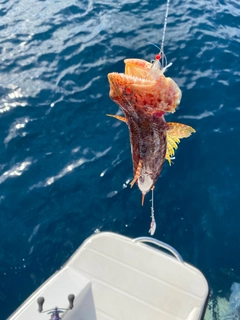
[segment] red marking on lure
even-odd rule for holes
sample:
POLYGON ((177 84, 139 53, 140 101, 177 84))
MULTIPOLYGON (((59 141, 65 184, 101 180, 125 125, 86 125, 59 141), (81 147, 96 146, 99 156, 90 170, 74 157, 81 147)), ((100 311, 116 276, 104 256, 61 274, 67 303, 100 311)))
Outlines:
POLYGON ((161 55, 159 54, 158 54, 155 56, 156 60, 160 60, 161 59, 161 55))

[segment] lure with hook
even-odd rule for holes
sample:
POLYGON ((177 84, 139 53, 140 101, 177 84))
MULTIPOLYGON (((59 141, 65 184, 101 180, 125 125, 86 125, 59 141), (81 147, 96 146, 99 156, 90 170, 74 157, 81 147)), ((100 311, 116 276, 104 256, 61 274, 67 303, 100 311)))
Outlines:
POLYGON ((151 222, 149 232, 151 236, 153 236, 156 230, 156 223, 154 213, 154 187, 152 190, 152 197, 151 202, 152 200, 151 213, 151 222))
POLYGON ((151 43, 160 50, 158 54, 156 54, 155 59, 152 64, 152 69, 155 70, 153 69, 161 70, 163 74, 167 69, 169 67, 173 64, 171 63, 167 64, 167 58, 164 52, 164 46, 166 30, 168 17, 169 6, 170 0, 167 0, 165 15, 164 20, 163 32, 162 37, 161 48, 160 48, 155 44, 151 43))

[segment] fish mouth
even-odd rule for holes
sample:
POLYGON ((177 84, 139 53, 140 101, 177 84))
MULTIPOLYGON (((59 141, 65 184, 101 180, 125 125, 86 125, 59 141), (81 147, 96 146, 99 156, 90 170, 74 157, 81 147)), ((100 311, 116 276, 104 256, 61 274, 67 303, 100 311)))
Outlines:
POLYGON ((165 112, 169 112, 173 113, 180 102, 181 98, 181 91, 175 82, 170 78, 166 78, 160 68, 152 72, 152 68, 153 64, 144 60, 138 59, 124 59, 125 67, 125 73, 116 73, 116 72, 108 74, 108 78, 110 85, 110 97, 117 103, 123 98, 130 98, 131 95, 135 97, 138 101, 145 101, 144 97, 149 96, 147 104, 155 109, 160 109, 165 112))
POLYGON ((150 86, 155 84, 155 82, 153 80, 149 80, 141 77, 130 75, 129 75, 122 73, 113 72, 113 73, 108 74, 108 79, 110 83, 110 84, 119 83, 119 84, 123 83, 135 86, 150 86))
POLYGON ((127 97, 128 93, 135 93, 141 91, 142 93, 143 94, 154 90, 155 82, 150 80, 145 79, 141 77, 120 73, 113 72, 113 73, 108 74, 108 78, 110 85, 110 91, 109 95, 113 100, 122 98, 127 97))
POLYGON ((154 86, 155 82, 155 80, 151 78, 150 74, 149 70, 150 71, 152 64, 146 61, 138 59, 126 59, 124 60, 125 64, 125 73, 116 73, 116 72, 108 74, 108 79, 110 83, 110 85, 116 85, 120 86, 128 84, 128 85, 132 85, 135 87, 139 87, 143 88, 147 86, 147 87, 154 86))
MULTIPOLYGON (((156 79, 152 76, 151 69, 153 64, 144 60, 138 59, 126 59, 124 60, 125 66, 125 75, 132 76, 140 81, 144 81, 155 82, 156 79)), ((162 75, 162 73, 160 69, 159 70, 159 75, 158 73, 159 79, 162 75)))

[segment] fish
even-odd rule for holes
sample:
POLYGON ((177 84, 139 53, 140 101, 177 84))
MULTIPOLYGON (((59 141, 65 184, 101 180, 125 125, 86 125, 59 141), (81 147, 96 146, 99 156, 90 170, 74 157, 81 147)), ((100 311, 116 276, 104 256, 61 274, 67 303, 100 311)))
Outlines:
POLYGON ((174 113, 181 100, 182 94, 180 89, 176 83, 169 77, 165 77, 164 73, 167 67, 161 68, 159 60, 161 55, 156 55, 156 59, 153 63, 140 59, 125 59, 125 72, 121 73, 113 72, 108 74, 108 79, 110 86, 109 96, 123 111, 124 116, 112 115, 108 115, 126 123, 129 129, 131 150, 133 166, 133 179, 130 184, 131 188, 136 183, 142 194, 142 206, 144 203, 144 198, 147 193, 154 188, 162 169, 165 159, 171 164, 176 150, 181 139, 189 137, 192 133, 197 132, 192 127, 187 125, 173 122, 166 122, 164 116, 167 113, 174 113))

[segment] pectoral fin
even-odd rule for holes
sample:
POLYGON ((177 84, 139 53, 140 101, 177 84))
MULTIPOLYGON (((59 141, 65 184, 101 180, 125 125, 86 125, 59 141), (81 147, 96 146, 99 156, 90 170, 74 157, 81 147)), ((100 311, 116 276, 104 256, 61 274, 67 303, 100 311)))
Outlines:
POLYGON ((117 119, 121 121, 126 122, 126 118, 122 116, 107 114, 106 115, 117 119))
POLYGON ((171 157, 173 157, 176 149, 178 148, 178 144, 180 143, 180 139, 189 137, 192 133, 197 132, 193 128, 187 125, 182 124, 178 123, 170 122, 169 124, 168 122, 167 137, 167 150, 165 158, 165 160, 166 158, 171 166, 171 157))

